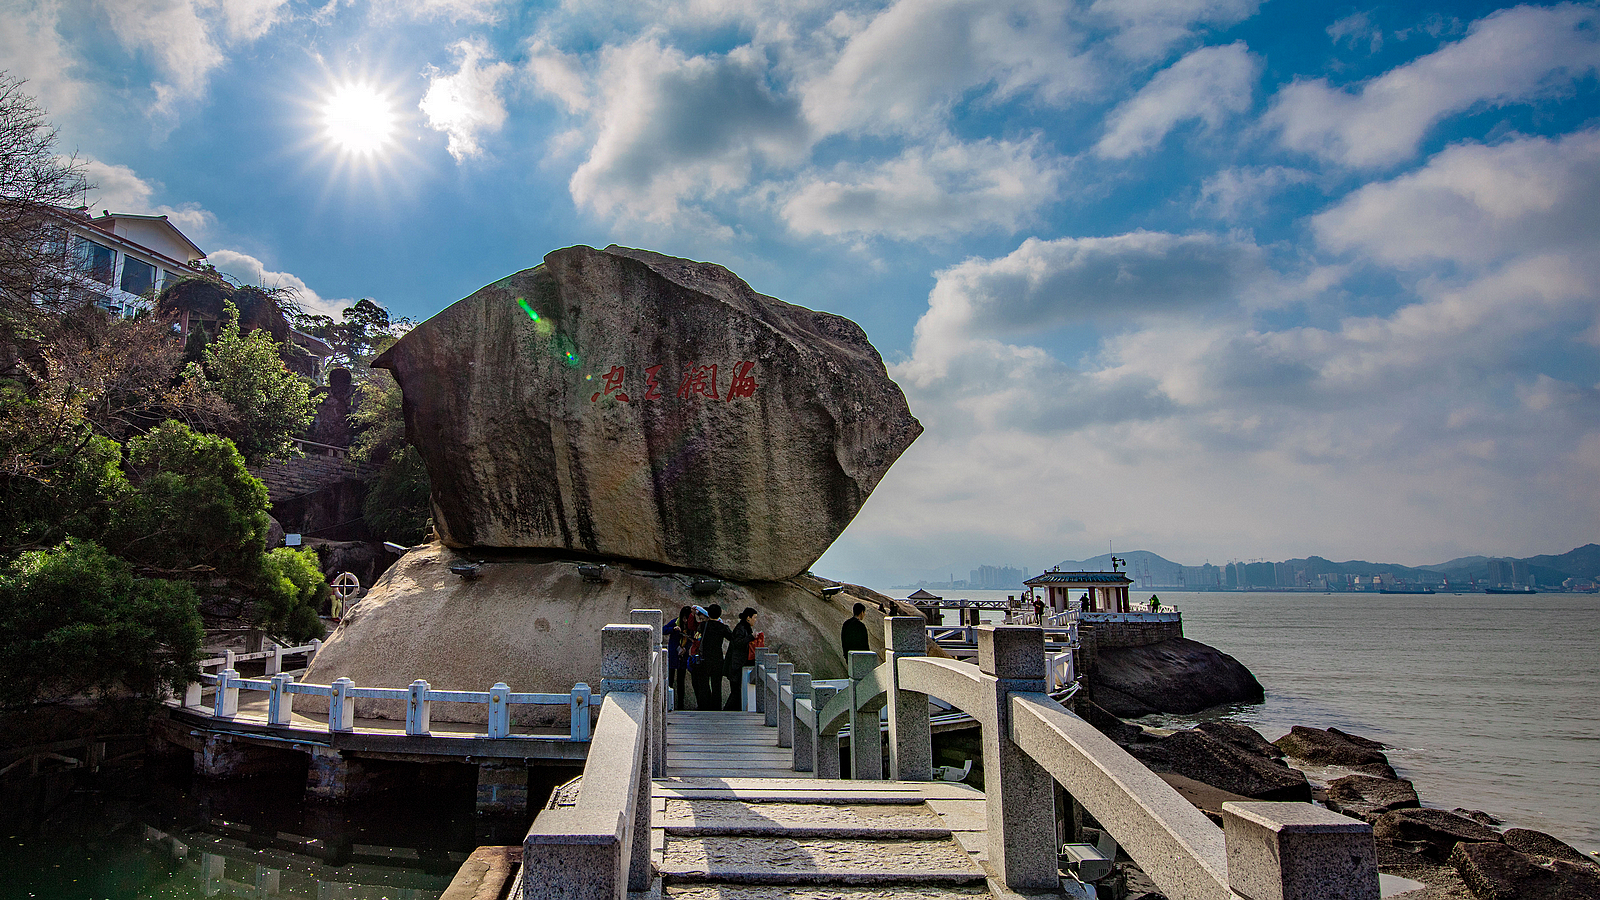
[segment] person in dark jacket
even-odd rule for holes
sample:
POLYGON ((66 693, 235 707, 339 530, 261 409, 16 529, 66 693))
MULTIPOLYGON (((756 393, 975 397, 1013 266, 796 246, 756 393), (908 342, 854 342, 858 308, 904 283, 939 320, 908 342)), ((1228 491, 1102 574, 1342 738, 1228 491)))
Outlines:
POLYGON ((842 648, 848 664, 848 654, 853 651, 861 651, 870 650, 867 627, 864 622, 866 607, 863 603, 858 602, 854 604, 852 617, 844 622, 841 631, 841 638, 842 648))
POLYGON ((744 668, 749 665, 749 648, 755 637, 754 623, 758 612, 753 608, 748 607, 740 613, 737 624, 733 628, 729 639, 725 670, 731 687, 728 699, 724 709, 730 711, 740 711, 743 707, 745 679, 744 668))
POLYGON ((685 689, 688 676, 690 647, 697 633, 698 621, 692 606, 683 606, 677 618, 668 622, 663 630, 667 638, 668 653, 669 685, 673 688, 675 709, 682 710, 689 704, 685 689))
POLYGON ((713 604, 709 608, 699 630, 700 639, 699 661, 693 672, 698 710, 720 710, 722 695, 721 687, 725 674, 725 660, 724 645, 732 631, 720 619, 722 610, 719 604, 713 604))

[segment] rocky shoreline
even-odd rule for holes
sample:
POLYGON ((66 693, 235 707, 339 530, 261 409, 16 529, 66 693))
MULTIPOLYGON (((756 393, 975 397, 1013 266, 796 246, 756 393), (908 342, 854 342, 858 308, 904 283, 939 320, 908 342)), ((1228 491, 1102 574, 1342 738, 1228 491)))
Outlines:
MULTIPOLYGON (((1230 800, 1317 801, 1334 811, 1372 823, 1381 873, 1420 884, 1394 896, 1417 900, 1572 900, 1600 897, 1600 863, 1549 834, 1507 826, 1486 812, 1458 808, 1452 811, 1424 808, 1412 782, 1397 775, 1380 742, 1333 728, 1293 727, 1286 736, 1270 742, 1248 725, 1207 721, 1191 729, 1165 730, 1130 724, 1094 702, 1085 699, 1077 704, 1079 714, 1159 775, 1219 824, 1221 804, 1230 800), (1326 781, 1307 778, 1308 768, 1326 781)), ((1129 899, 1154 900, 1162 895, 1140 888, 1142 874, 1131 870, 1125 879, 1129 899)), ((1121 691, 1113 692, 1113 702, 1120 702, 1121 691)))

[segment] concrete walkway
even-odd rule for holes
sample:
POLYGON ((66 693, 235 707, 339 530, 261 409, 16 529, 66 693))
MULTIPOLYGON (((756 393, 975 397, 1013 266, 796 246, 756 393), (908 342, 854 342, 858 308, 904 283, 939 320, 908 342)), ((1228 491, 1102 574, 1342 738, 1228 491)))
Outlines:
POLYGON ((667 716, 666 737, 666 773, 668 777, 685 778, 712 776, 765 777, 792 777, 792 750, 777 746, 777 729, 764 727, 762 713, 707 711, 670 711, 667 716))
POLYGON ((983 794, 957 784, 820 780, 786 774, 784 778, 666 778, 653 782, 652 855, 663 896, 688 900, 772 900, 782 897, 894 900, 992 896, 981 857, 984 840, 983 794))

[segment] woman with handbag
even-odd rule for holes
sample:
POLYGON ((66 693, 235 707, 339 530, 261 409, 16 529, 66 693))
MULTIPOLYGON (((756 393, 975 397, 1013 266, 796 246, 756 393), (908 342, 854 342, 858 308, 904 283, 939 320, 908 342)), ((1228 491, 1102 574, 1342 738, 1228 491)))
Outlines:
POLYGON ((726 673, 732 688, 724 709, 728 711, 740 711, 743 707, 746 693, 744 669, 753 662, 754 650, 758 643, 764 646, 764 639, 759 639, 754 627, 757 610, 747 607, 741 612, 729 638, 728 650, 726 658, 726 673))

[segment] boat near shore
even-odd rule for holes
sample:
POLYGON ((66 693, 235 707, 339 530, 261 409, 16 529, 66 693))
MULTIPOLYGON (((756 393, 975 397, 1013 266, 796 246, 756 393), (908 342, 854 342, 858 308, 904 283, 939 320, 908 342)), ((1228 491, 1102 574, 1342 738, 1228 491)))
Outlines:
POLYGON ((1484 590, 1485 594, 1537 594, 1538 592, 1534 588, 1526 586, 1517 586, 1513 587, 1489 587, 1484 590))

